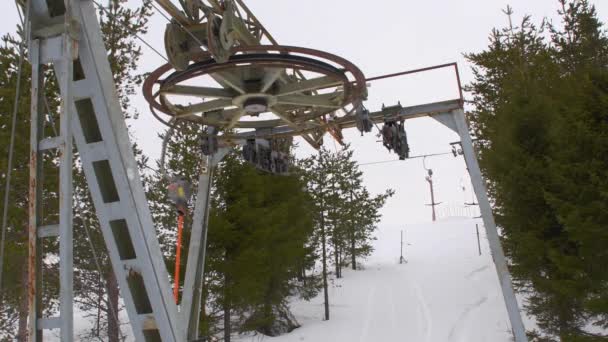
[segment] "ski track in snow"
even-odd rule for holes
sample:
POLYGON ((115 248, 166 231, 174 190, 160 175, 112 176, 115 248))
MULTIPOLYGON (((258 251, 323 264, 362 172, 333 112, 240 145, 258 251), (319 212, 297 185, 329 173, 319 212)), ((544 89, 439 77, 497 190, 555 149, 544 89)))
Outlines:
POLYGON ((413 287, 416 298, 418 305, 419 310, 424 321, 423 328, 424 333, 426 342, 432 342, 432 330, 433 328, 432 323, 432 319, 428 305, 422 293, 420 286, 416 283, 414 283, 413 287))
POLYGON ((472 278, 479 273, 484 271, 490 267, 489 265, 485 265, 481 267, 477 269, 476 269, 471 272, 464 278, 469 279, 471 279, 472 278))
POLYGON ((400 247, 399 238, 402 227, 392 228, 380 228, 373 255, 366 261, 361 260, 362 269, 357 271, 344 270, 344 278, 331 281, 330 294, 330 321, 323 321, 323 292, 309 302, 294 299, 290 307, 302 326, 288 334, 276 337, 240 336, 234 341, 243 342, 265 341, 274 342, 497 342, 509 342, 510 338, 508 331, 502 328, 509 325, 497 278, 491 271, 493 267, 491 254, 478 255, 475 237, 471 235, 478 220, 460 220, 407 226, 407 246, 404 252, 408 258, 408 264, 399 264, 400 247))
POLYGON ((470 332, 470 328, 474 322, 474 320, 470 318, 472 312, 477 309, 489 299, 485 296, 467 308, 462 312, 450 331, 448 338, 449 338, 449 341, 455 341, 466 342, 470 340, 469 336, 470 332), (456 339, 455 340, 455 336, 460 338, 456 339))
POLYGON ((367 340, 369 333, 369 328, 373 318, 373 305, 376 292, 376 287, 375 285, 369 289, 367 297, 366 312, 366 316, 361 332, 359 341, 363 342, 367 340))
POLYGON ((386 286, 388 289, 390 295, 391 319, 391 327, 392 331, 395 331, 397 327, 396 320, 397 315, 396 310, 394 291, 393 287, 388 284, 387 282, 386 286))

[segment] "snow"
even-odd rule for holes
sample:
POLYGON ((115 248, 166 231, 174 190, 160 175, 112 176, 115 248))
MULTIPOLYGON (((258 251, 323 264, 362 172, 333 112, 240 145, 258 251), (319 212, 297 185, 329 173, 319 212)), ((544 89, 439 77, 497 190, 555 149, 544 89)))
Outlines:
POLYGON ((279 337, 243 336, 237 340, 243 342, 261 340, 275 342, 310 341, 344 342, 349 341, 482 342, 511 341, 508 318, 481 220, 459 218, 424 224, 409 225, 402 227, 381 227, 378 232, 373 255, 363 263, 363 270, 343 271, 343 279, 333 279, 330 284, 330 321, 323 321, 323 293, 309 302, 297 300, 291 304, 292 310, 302 326, 291 333, 279 337), (399 264, 400 229, 404 229, 404 255, 408 264, 399 264), (475 224, 479 224, 482 252, 482 256, 478 254, 475 224))

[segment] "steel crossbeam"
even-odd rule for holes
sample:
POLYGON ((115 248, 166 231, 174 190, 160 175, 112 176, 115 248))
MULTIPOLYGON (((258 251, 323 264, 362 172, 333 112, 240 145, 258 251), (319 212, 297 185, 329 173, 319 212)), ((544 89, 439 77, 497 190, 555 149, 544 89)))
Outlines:
MULTIPOLYGON (((59 25, 65 30, 60 30, 58 35, 51 38, 39 38, 32 33, 29 41, 30 61, 32 65, 31 104, 30 161, 29 220, 28 298, 29 312, 28 337, 30 341, 41 341, 44 329, 59 329, 61 341, 73 342, 73 250, 72 197, 73 193, 72 176, 73 159, 72 130, 72 119, 73 113, 68 106, 61 106, 59 136, 44 139, 43 132, 45 114, 44 101, 45 79, 43 65, 50 62, 54 64, 62 92, 61 96, 64 101, 71 102, 73 95, 72 86, 68 81, 73 75, 73 59, 76 43, 68 29, 71 24, 67 20, 59 25), (59 238, 59 317, 43 317, 42 296, 43 283, 42 272, 44 239, 59 238), (45 209, 48 204, 42 201, 44 178, 44 152, 56 150, 59 169, 58 224, 45 225, 45 209), (55 53, 50 53, 50 45, 55 53)), ((31 8, 27 8, 28 16, 35 18, 37 13, 31 8)), ((66 11, 70 14, 69 2, 66 11)))

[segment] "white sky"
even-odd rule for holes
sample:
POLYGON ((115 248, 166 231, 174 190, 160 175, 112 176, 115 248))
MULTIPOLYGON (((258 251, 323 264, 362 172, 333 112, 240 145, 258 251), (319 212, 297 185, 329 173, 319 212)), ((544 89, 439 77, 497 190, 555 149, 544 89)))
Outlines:
MULTIPOLYGON (((501 11, 509 3, 515 10, 514 22, 519 22, 524 14, 530 14, 537 24, 543 17, 554 18, 559 5, 557 0, 434 0, 420 1, 388 0, 363 1, 359 0, 292 0, 270 1, 250 0, 246 2, 259 19, 281 44, 308 47, 328 51, 348 59, 360 67, 367 77, 455 61, 459 63, 464 84, 471 80, 470 65, 462 58, 463 53, 480 51, 486 47, 491 28, 505 26, 508 20, 501 11)), ((409 161, 363 166, 366 185, 374 194, 390 187, 398 191, 385 207, 381 225, 399 225, 430 220, 430 208, 424 205, 431 201, 421 158, 409 161)), ((399 101, 404 105, 456 98, 455 79, 447 72, 434 72, 415 77, 409 76, 398 79, 373 83, 369 90, 370 98, 366 105, 371 110, 378 110, 382 104, 392 105, 399 101)), ((427 158, 427 166, 434 170, 436 200, 455 207, 471 201, 470 185, 462 157, 446 156, 427 158)), ((449 143, 459 140, 456 135, 430 118, 407 121, 406 126, 412 155, 446 152, 450 150, 449 143)), ((137 139, 149 156, 158 157, 160 142, 156 135, 163 127, 149 115, 144 98, 139 96, 133 101, 143 115, 133 125, 137 139)), ((375 133, 361 137, 355 128, 345 132, 345 139, 356 149, 355 158, 362 163, 396 159, 396 155, 388 153, 377 140, 375 133)), ((163 53, 163 33, 166 20, 157 13, 151 21, 146 40, 163 53)), ((4 0, 0 17, 0 33, 13 32, 18 17, 12 0, 4 0)), ((145 55, 140 68, 142 72, 151 71, 165 62, 144 46, 145 55)), ((595 0, 600 19, 608 22, 608 1, 595 0)), ((304 156, 314 151, 301 143, 300 155, 304 156)), ((326 138, 326 147, 334 149, 333 141, 326 138)), ((135 4, 142 0, 129 0, 135 4)))

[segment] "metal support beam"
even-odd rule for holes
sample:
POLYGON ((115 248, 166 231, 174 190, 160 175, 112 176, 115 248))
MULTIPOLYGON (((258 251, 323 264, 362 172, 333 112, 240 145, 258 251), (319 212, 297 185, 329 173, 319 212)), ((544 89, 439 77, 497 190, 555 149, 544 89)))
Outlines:
POLYGON ((29 276, 29 341, 42 341, 42 329, 60 329, 61 341, 72 342, 74 337, 73 328, 73 191, 72 175, 73 165, 73 143, 72 126, 73 108, 69 105, 72 101, 73 62, 77 43, 68 31, 66 22, 65 32, 52 41, 60 54, 51 56, 41 48, 43 44, 49 44, 47 39, 30 39, 30 55, 32 67, 31 119, 30 182, 29 199, 30 203, 29 244, 29 260, 28 264, 29 276), (42 280, 39 275, 44 257, 42 253, 42 239, 59 236, 59 317, 51 319, 54 324, 40 324, 50 320, 41 320, 42 310, 42 280), (45 113, 42 109, 44 101, 44 74, 41 67, 48 60, 54 64, 58 81, 61 89, 62 104, 61 108, 59 136, 52 138, 53 144, 47 144, 51 140, 43 139, 43 125, 45 113), (55 149, 58 153, 59 177, 59 221, 57 225, 43 226, 42 196, 44 165, 43 150, 55 149))
POLYGON ((525 329, 513 287, 505 256, 502 249, 499 236, 484 182, 476 156, 463 109, 453 111, 453 116, 456 126, 456 131, 460 137, 465 160, 480 208, 491 252, 502 291, 512 330, 516 342, 528 342, 525 329))
MULTIPOLYGON (((71 0, 72 6, 65 6, 71 15, 61 36, 30 37, 30 56, 33 66, 30 183, 30 216, 29 303, 30 307, 29 334, 31 342, 42 340, 42 329, 60 327, 61 341, 73 341, 72 240, 72 176, 73 140, 78 149, 82 166, 96 211, 112 265, 136 341, 185 341, 185 335, 171 294, 168 275, 148 205, 114 83, 94 5, 91 0, 71 0), (57 229, 60 243, 60 314, 50 320, 41 320, 40 291, 41 239, 53 236, 57 229), (41 211, 42 163, 42 150, 55 147, 59 151, 60 183, 60 208, 58 229, 42 227, 41 211), (53 65, 61 94, 60 137, 46 141, 42 135, 44 83, 41 67, 44 63, 53 65), (76 78, 73 72, 75 62, 81 67, 83 73, 76 78), (79 38, 78 45, 74 41, 75 37, 79 38)), ((30 0, 33 16, 27 26, 42 30, 58 21, 50 15, 46 0, 30 0)))
MULTIPOLYGON (((73 146, 72 123, 73 110, 71 106, 65 105, 61 107, 60 120, 60 131, 61 141, 59 145, 60 164, 59 169, 60 182, 59 201, 59 249, 60 295, 61 341, 69 342, 73 340, 73 210, 73 185, 72 181, 73 159, 73 146)), ((67 34, 63 34, 63 51, 64 57, 60 63, 56 63, 56 70, 60 71, 59 83, 62 90, 61 96, 64 104, 72 104, 72 97, 73 61, 72 57, 76 42, 67 34)))
POLYGON ((199 339, 198 331, 200 319, 202 292, 207 241, 210 199, 213 172, 216 166, 230 150, 230 148, 221 148, 218 152, 211 157, 207 157, 207 163, 202 168, 200 173, 192 227, 186 271, 181 304, 181 310, 183 325, 186 329, 186 335, 188 340, 195 340, 199 339))
POLYGON ((28 340, 32 342, 41 341, 42 333, 39 329, 38 319, 42 313, 41 302, 41 254, 40 256, 41 242, 38 238, 38 229, 42 222, 41 218, 42 198, 42 179, 41 154, 38 147, 42 131, 41 104, 39 94, 42 88, 42 72, 40 66, 40 44, 39 40, 30 41, 29 55, 32 66, 31 93, 32 98, 31 103, 30 150, 29 202, 28 247, 28 308, 29 312, 28 323, 28 340))

